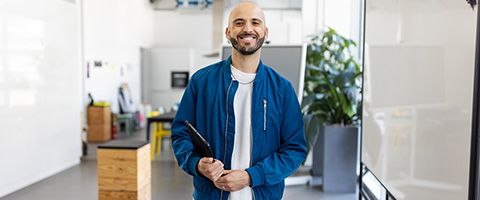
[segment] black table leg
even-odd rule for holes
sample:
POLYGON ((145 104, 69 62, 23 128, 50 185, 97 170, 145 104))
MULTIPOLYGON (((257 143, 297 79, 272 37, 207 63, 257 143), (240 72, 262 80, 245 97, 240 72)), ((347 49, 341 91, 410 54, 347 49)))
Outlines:
POLYGON ((146 141, 150 142, 150 130, 151 120, 149 119, 147 119, 146 135, 146 141))

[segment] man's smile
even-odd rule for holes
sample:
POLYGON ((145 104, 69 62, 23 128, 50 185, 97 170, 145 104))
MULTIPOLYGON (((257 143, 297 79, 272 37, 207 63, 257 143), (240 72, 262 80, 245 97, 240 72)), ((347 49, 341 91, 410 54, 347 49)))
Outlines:
POLYGON ((242 34, 238 36, 239 41, 246 43, 249 43, 256 40, 257 39, 256 35, 252 34, 242 34))

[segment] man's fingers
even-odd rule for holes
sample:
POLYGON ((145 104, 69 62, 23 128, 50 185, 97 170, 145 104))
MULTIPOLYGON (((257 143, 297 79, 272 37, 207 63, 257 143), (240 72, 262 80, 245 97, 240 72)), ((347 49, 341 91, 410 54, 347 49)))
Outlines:
POLYGON ((224 164, 220 161, 216 159, 209 157, 205 157, 200 160, 199 167, 198 167, 200 172, 205 176, 210 179, 210 180, 215 181, 224 174, 224 164))
POLYGON ((204 157, 205 158, 201 158, 198 164, 198 167, 201 172, 203 172, 208 171, 209 161, 210 161, 214 158, 210 158, 204 157))
POLYGON ((218 170, 216 174, 215 174, 213 178, 215 179, 213 180, 214 182, 218 180, 221 176, 223 173, 223 169, 219 170, 218 170))
POLYGON ((204 163, 212 163, 213 162, 213 158, 209 157, 205 157, 200 160, 200 161, 204 163))
POLYGON ((223 170, 223 167, 220 167, 215 169, 211 169, 207 172, 208 174, 208 178, 209 178, 214 181, 214 179, 215 181, 218 177, 217 178, 218 174, 222 174, 223 170))
POLYGON ((218 184, 220 183, 214 182, 215 187, 216 187, 220 189, 222 189, 222 185, 218 184))
POLYGON ((211 174, 217 174, 218 171, 222 171, 223 173, 223 166, 224 168, 223 164, 211 164, 207 166, 207 170, 206 171, 211 174))
POLYGON ((213 159, 205 159, 205 162, 201 164, 205 165, 207 170, 213 170, 217 168, 222 167, 222 169, 224 165, 222 164, 224 163, 218 162, 213 162, 213 163, 209 161, 213 161, 213 159))
POLYGON ((231 170, 224 170, 222 174, 221 175, 221 176, 224 181, 229 181, 227 179, 229 174, 231 173, 231 170))
POLYGON ((230 187, 229 189, 226 184, 222 184, 217 182, 214 182, 215 187, 216 187, 221 190, 226 191, 230 191, 230 187))
POLYGON ((224 184, 228 183, 228 180, 226 176, 220 176, 217 180, 216 182, 220 184, 224 184))
POLYGON ((230 180, 229 174, 232 173, 232 170, 223 170, 223 172, 220 177, 217 181, 217 182, 225 184, 229 182, 230 180))
POLYGON ((214 182, 217 178, 218 180, 219 173, 220 175, 223 171, 223 167, 220 167, 213 169, 209 172, 211 172, 211 178, 214 182))
MULTIPOLYGON (((217 180, 221 175, 222 174, 224 169, 222 168, 224 167, 223 163, 219 162, 215 162, 211 163, 205 164, 206 165, 206 169, 204 175, 206 175, 206 177, 213 181, 217 180)), ((213 161, 213 159, 210 160, 213 161)))
POLYGON ((209 159, 205 159, 203 164, 207 166, 207 168, 215 168, 219 166, 223 167, 224 166, 222 162, 216 161, 212 163, 213 162, 210 162, 214 160, 211 158, 209 159))
POLYGON ((225 165, 223 163, 219 161, 216 161, 210 164, 213 166, 219 166, 223 167, 225 165))
POLYGON ((214 164, 216 163, 210 165, 212 170, 216 170, 215 171, 219 169, 223 169, 224 167, 224 165, 220 163, 218 164, 214 164))

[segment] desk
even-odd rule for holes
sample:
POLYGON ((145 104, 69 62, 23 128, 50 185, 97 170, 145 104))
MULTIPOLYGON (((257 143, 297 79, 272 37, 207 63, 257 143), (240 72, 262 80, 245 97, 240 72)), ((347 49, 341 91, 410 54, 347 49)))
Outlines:
POLYGON ((152 123, 157 122, 165 122, 172 123, 175 117, 176 113, 176 111, 171 111, 173 112, 169 112, 153 117, 151 117, 147 118, 146 137, 146 141, 150 141, 150 127, 152 123))

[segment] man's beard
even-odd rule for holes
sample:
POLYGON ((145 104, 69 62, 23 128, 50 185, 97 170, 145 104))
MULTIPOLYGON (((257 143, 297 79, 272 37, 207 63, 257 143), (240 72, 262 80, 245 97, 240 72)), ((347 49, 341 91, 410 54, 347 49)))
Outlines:
POLYGON ((243 55, 250 55, 254 54, 257 50, 261 48, 264 42, 265 38, 266 37, 258 38, 258 39, 255 47, 250 48, 246 47, 239 47, 238 41, 235 38, 231 37, 230 36, 229 40, 234 48, 243 55))

